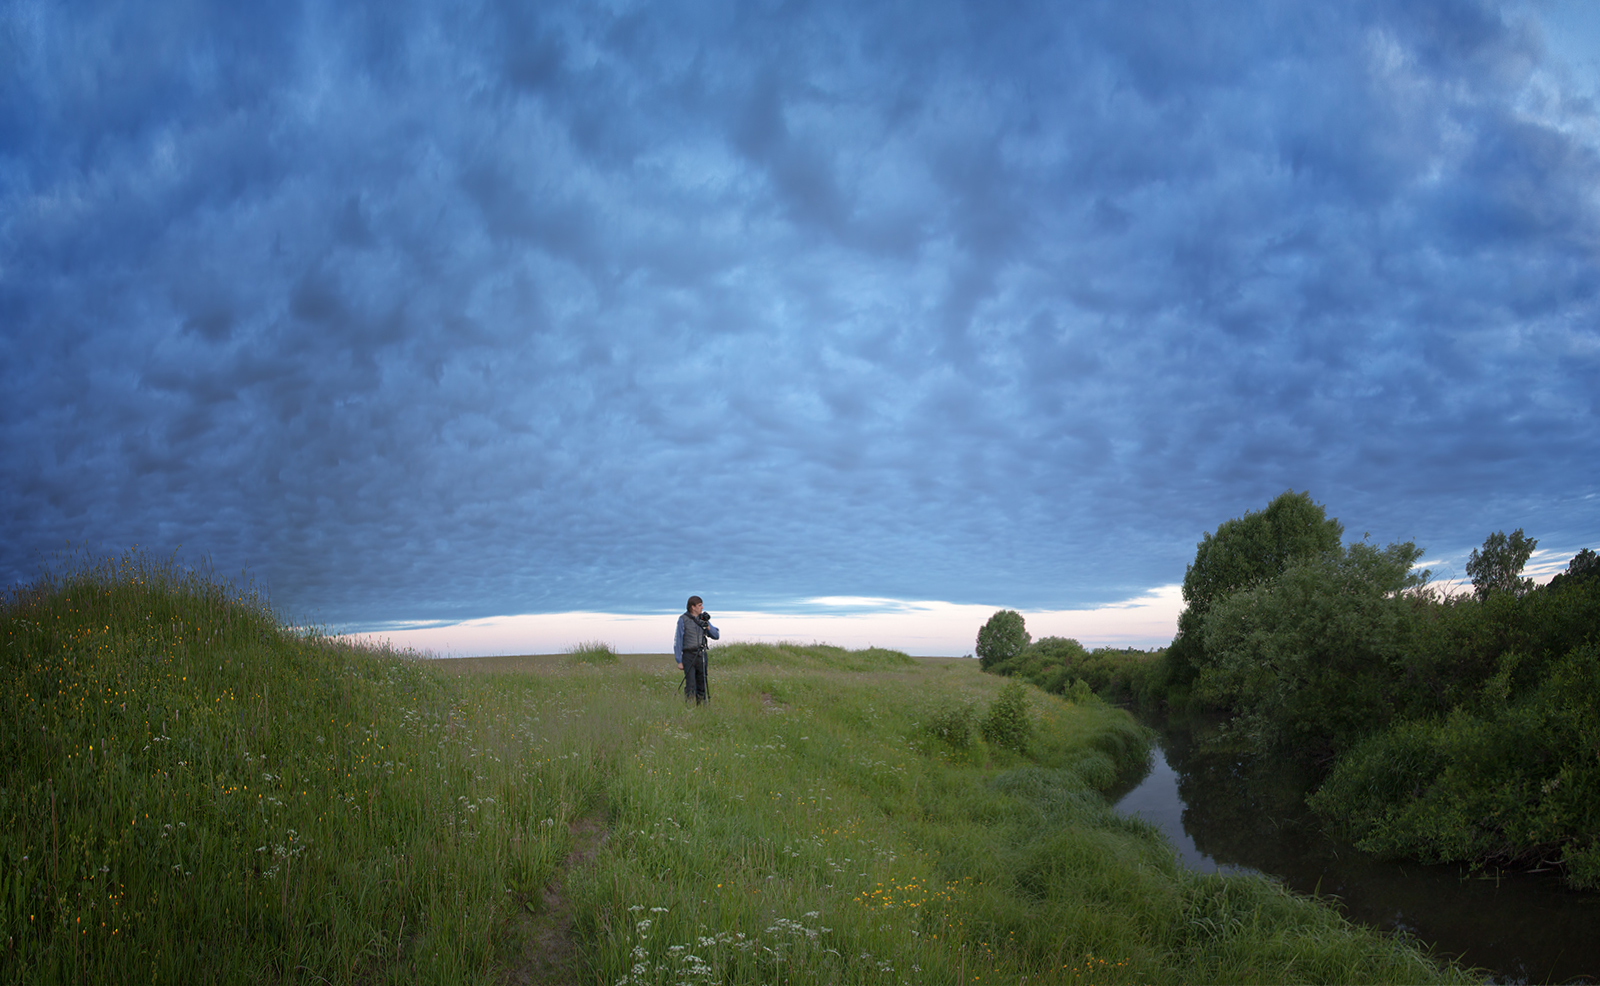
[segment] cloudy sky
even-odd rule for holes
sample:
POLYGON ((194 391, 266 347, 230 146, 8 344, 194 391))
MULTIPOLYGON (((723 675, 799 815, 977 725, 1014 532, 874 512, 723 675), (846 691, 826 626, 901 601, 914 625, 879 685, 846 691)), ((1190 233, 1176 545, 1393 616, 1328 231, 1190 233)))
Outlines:
POLYGON ((1582 3, 885 2, 60 4, 0 1, 0 584, 25 581, 67 544, 112 554, 133 546, 252 575, 294 619, 353 630, 539 613, 672 614, 693 591, 720 613, 905 612, 904 603, 1074 612, 1158 595, 1181 578, 1201 534, 1288 489, 1307 490, 1356 537, 1417 540, 1447 577, 1490 531, 1523 527, 1556 563, 1600 541, 1600 17, 1582 3))

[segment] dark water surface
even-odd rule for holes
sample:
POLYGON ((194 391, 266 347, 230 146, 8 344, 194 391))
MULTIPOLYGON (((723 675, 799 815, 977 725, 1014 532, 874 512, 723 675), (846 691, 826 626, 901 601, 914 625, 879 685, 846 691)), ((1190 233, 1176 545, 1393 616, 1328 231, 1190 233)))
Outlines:
POLYGON ((1338 897, 1348 918, 1384 930, 1402 930, 1444 954, 1489 971, 1497 983, 1600 983, 1600 894, 1567 890, 1555 872, 1535 873, 1379 861, 1327 835, 1303 805, 1304 779, 1285 769, 1249 768, 1200 746, 1187 728, 1153 722, 1160 734, 1151 772, 1116 803, 1120 812, 1145 818, 1162 829, 1188 865, 1200 871, 1268 873, 1296 891, 1338 897))

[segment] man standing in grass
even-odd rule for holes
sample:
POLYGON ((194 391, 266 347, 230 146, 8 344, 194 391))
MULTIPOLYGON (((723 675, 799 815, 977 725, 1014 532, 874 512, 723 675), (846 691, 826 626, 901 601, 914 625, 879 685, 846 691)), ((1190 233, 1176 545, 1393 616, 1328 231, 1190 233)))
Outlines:
POLYGON ((720 639, 719 630, 710 623, 710 615, 703 612, 703 599, 692 595, 687 601, 687 611, 679 617, 674 642, 674 653, 678 668, 684 672, 684 685, 686 701, 692 699, 699 705, 708 701, 707 678, 707 655, 709 639, 720 639))

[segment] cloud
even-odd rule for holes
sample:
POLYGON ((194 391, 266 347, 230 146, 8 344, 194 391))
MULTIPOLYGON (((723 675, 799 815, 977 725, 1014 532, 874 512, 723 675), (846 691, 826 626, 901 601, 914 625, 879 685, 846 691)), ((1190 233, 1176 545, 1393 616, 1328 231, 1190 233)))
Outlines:
POLYGON ((222 9, 7 7, 0 65, 0 425, 0 578, 27 579, 39 557, 69 542, 204 554, 225 572, 250 567, 297 620, 338 624, 469 620, 497 613, 654 611, 696 590, 754 614, 824 597, 927 599, 1078 611, 1177 581, 1202 533, 1289 488, 1309 490, 1350 527, 1460 553, 1500 526, 1579 546, 1597 541, 1597 122, 1591 82, 1550 59, 1538 20, 1489 4, 1021 4, 1004 16, 970 3, 926 4, 431 5, 222 9))

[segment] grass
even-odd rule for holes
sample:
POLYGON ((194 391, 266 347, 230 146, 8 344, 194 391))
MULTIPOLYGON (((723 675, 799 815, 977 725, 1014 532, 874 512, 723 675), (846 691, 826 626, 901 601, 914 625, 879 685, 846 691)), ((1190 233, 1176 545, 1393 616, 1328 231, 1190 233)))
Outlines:
POLYGON ((617 663, 619 657, 607 643, 599 641, 587 641, 574 646, 567 651, 568 660, 573 663, 598 665, 613 664, 617 663))
POLYGON ((987 744, 978 727, 1005 685, 967 662, 807 645, 727 645, 711 652, 712 705, 685 707, 670 656, 620 656, 598 643, 546 658, 434 662, 290 631, 258 594, 135 555, 80 564, 11 593, 0 616, 0 923, 0 982, 229 980, 312 983, 563 981, 603 983, 1244 982, 1468 981, 1465 973, 1436 966, 1411 945, 1351 926, 1330 909, 1265 881, 1190 874, 1149 826, 1113 814, 1098 793, 1143 766, 1148 739, 1127 715, 1094 699, 1073 704, 1030 688, 1023 697, 1032 728, 1020 751, 987 744))

